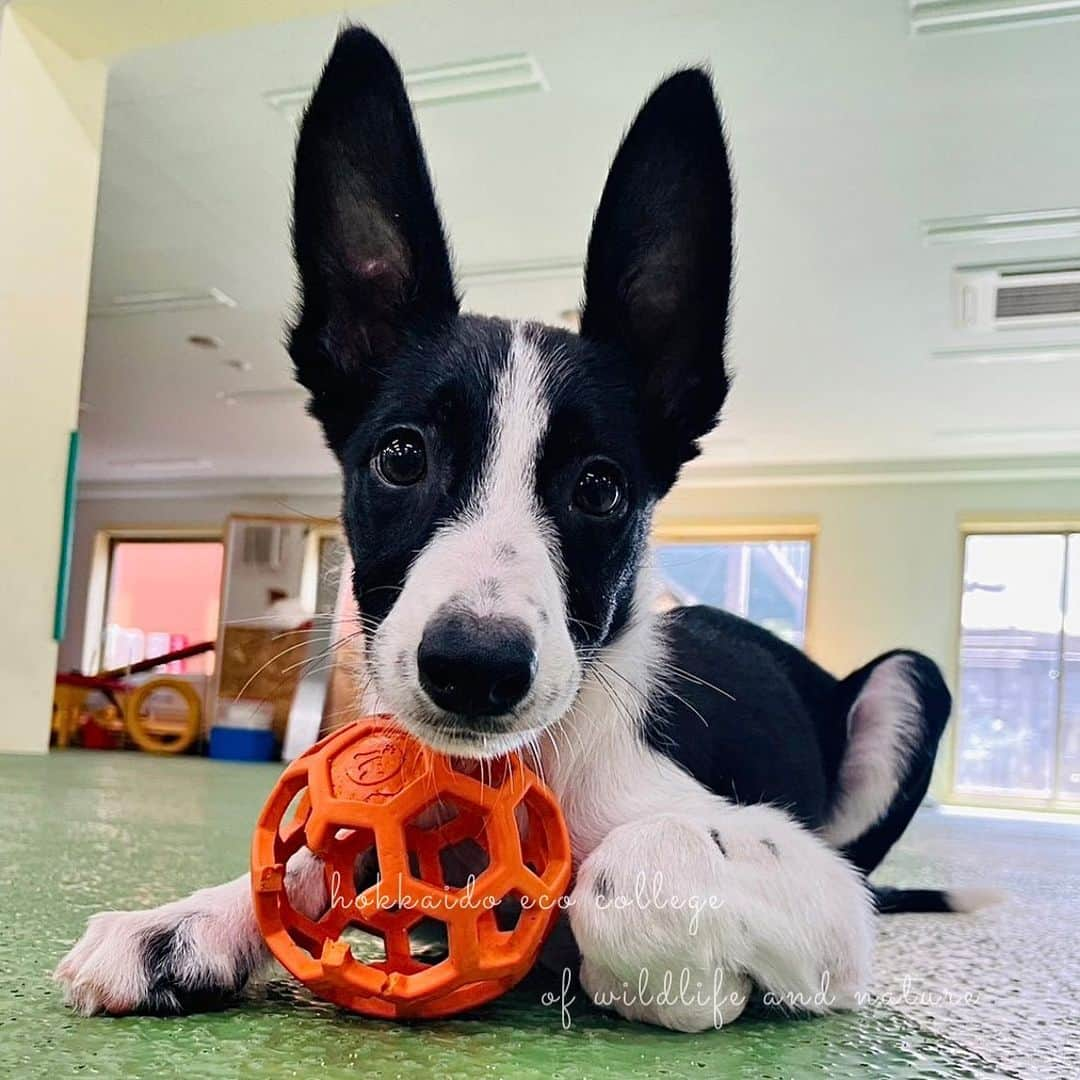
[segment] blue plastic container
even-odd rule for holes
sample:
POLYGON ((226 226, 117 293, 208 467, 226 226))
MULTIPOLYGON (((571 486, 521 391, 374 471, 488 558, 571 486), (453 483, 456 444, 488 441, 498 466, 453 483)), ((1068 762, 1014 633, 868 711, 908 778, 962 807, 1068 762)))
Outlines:
POLYGON ((210 733, 209 756, 217 759, 264 762, 273 760, 275 756, 275 741, 273 733, 267 730, 218 726, 213 726, 210 733))

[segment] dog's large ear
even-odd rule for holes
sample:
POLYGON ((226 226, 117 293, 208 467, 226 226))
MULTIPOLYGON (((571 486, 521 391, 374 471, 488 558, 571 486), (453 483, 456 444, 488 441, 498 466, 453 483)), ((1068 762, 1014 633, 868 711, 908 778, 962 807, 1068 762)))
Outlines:
POLYGON ((323 422, 331 448, 339 450, 359 400, 385 371, 406 334, 435 328, 457 314, 458 306, 446 240, 400 70, 382 43, 366 30, 354 26, 341 33, 306 112, 296 150, 293 225, 294 248, 301 289, 299 317, 290 333, 289 348, 299 380, 312 392, 312 412, 323 422))
POLYGON ((698 454, 697 440, 715 425, 729 386, 723 356, 731 273, 732 194, 721 122, 709 76, 693 68, 670 76, 648 99, 625 138, 614 161, 594 221, 587 258, 581 332, 584 337, 616 345, 629 354, 638 369, 649 442, 664 485, 673 482, 682 463, 698 454))

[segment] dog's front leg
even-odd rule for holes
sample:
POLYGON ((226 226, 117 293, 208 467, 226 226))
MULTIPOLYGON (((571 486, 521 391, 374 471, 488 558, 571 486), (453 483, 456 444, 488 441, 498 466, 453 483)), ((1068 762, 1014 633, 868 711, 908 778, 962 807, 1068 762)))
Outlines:
MULTIPOLYGON (((66 1002, 82 1014, 177 1013, 216 1007, 233 996, 270 958, 254 916, 248 874, 228 883, 199 891, 181 900, 143 911, 102 912, 91 917, 84 934, 58 966, 54 976, 64 988, 66 1002)), ((322 863, 303 849, 288 863, 287 888, 291 902, 308 917, 320 916, 328 901, 322 863)))
POLYGON ((739 1017, 753 988, 789 1011, 821 1013, 855 1006, 868 978, 872 948, 872 904, 860 876, 842 857, 779 810, 766 806, 734 807, 720 803, 709 821, 677 814, 659 815, 616 827, 581 864, 569 909, 570 921, 582 955, 581 984, 594 1001, 632 1019, 692 1032, 718 1027, 739 1017))

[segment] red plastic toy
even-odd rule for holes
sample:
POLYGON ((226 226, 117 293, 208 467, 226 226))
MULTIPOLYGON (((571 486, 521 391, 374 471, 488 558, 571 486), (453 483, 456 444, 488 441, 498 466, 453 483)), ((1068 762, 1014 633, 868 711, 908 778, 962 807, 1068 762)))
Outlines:
POLYGON ((271 951, 286 968, 317 995, 359 1013, 384 1018, 434 1018, 454 1014, 492 1000, 513 986, 529 971, 556 916, 572 872, 567 828, 552 794, 515 754, 493 763, 462 761, 437 754, 378 716, 353 723, 321 741, 287 767, 258 818, 252 846, 252 883, 256 916, 271 951), (284 866, 305 845, 323 861, 330 898, 329 910, 317 920, 308 919, 289 903, 284 866), (426 956, 417 931, 431 929, 434 921, 445 934, 447 953, 443 959, 426 956))

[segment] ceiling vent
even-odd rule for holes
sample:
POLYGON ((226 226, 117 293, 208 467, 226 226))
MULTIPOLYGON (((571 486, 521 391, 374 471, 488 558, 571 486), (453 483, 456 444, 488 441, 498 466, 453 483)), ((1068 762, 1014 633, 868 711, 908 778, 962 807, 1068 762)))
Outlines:
POLYGON ((932 219, 921 222, 925 243, 935 245, 981 245, 1005 243, 1015 243, 1074 238, 1080 236, 1080 209, 1074 207, 972 215, 965 217, 932 219))
MULTIPOLYGON (((409 97, 414 107, 432 106, 481 98, 500 97, 524 92, 547 91, 548 84, 536 59, 527 53, 515 53, 497 57, 412 70, 404 73, 404 80, 409 97)), ((264 98, 268 104, 298 122, 313 90, 311 84, 266 92, 264 98)))
POLYGON ((212 288, 191 291, 171 290, 137 292, 115 296, 105 304, 91 307, 89 314, 94 317, 122 316, 205 309, 218 307, 237 308, 237 302, 221 290, 212 288))
POLYGON ((911 24, 913 32, 917 34, 1015 28, 1080 17, 1080 0, 911 0, 911 24))
POLYGON ((1023 329, 1080 324, 1080 265, 1050 269, 1012 268, 984 268, 958 269, 953 276, 953 306, 955 325, 965 331, 988 332, 1014 328, 1023 329))

